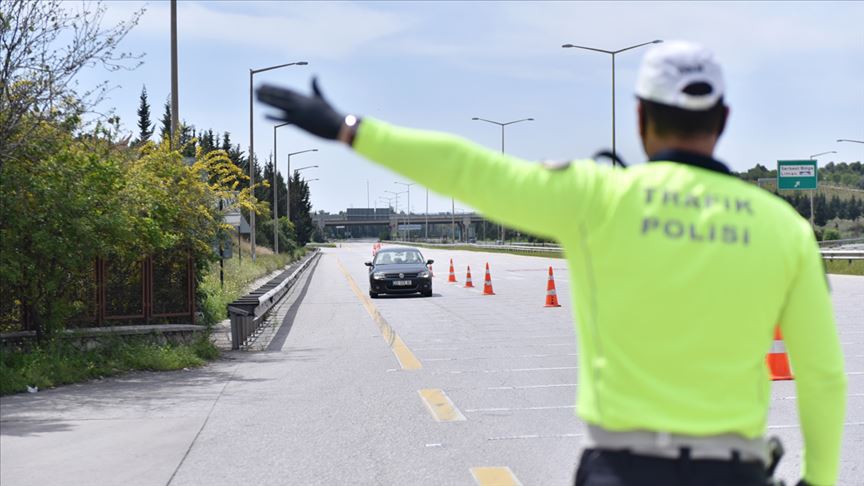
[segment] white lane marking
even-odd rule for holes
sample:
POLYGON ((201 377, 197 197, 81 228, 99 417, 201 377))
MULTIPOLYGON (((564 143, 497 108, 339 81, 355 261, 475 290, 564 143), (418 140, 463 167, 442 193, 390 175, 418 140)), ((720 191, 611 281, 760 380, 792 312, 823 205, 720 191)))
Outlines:
POLYGON ((504 407, 498 408, 499 407, 488 408, 466 409, 463 411, 466 413, 489 412, 512 411, 531 411, 546 410, 569 409, 574 409, 577 405, 567 405, 565 406, 547 406, 525 407, 520 407, 508 408, 504 407))
POLYGON ((501 369, 493 370, 495 369, 483 370, 459 370, 441 371, 433 372, 433 374, 452 374, 475 373, 490 373, 513 372, 547 371, 562 370, 574 370, 579 368, 576 366, 572 366, 570 367, 551 367, 531 368, 501 369))
POLYGON ((848 372, 845 374, 850 375, 864 375, 864 371, 855 371, 851 372, 848 372))
POLYGON ((578 385, 574 383, 567 383, 565 384, 557 384, 535 385, 511 386, 487 387, 486 390, 509 390, 532 389, 544 388, 565 387, 575 387, 578 385))
MULTIPOLYGON (((782 425, 771 425, 767 426, 767 429, 787 429, 800 428, 799 424, 784 424, 782 425)), ((845 426, 864 426, 864 422, 850 422, 842 424, 845 426)))
POLYGON ((564 354, 539 354, 527 355, 505 356, 501 356, 485 357, 481 356, 475 357, 458 357, 436 358, 424 358, 423 361, 452 361, 475 360, 504 359, 529 358, 565 357, 568 356, 577 356, 577 353, 568 353, 564 354))
POLYGON ((482 345, 461 347, 419 347, 412 348, 416 351, 451 351, 483 349, 495 349, 502 348, 521 347, 570 346, 574 347, 577 345, 573 342, 569 342, 567 343, 549 343, 521 344, 482 345))
POLYGON ((578 433, 567 433, 563 434, 551 434, 547 435, 539 434, 532 434, 509 436, 491 437, 486 439, 489 441, 512 440, 535 439, 549 439, 572 438, 582 437, 586 434, 578 433))

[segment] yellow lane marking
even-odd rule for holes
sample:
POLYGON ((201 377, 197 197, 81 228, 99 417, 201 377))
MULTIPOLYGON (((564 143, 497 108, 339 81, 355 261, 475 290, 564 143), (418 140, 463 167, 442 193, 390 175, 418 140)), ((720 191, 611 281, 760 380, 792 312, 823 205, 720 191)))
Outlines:
POLYGON ((437 422, 444 422, 465 421, 465 418, 448 397, 442 389, 424 389, 417 391, 437 422))
POLYGON ((475 480, 479 486, 522 486, 522 483, 519 481, 508 467, 476 467, 470 469, 475 480))
POLYGON ((366 310, 377 326, 382 336, 388 344, 399 362, 402 369, 411 370, 421 369, 422 365, 404 342, 393 329, 371 301, 361 290, 345 268, 341 261, 337 258, 337 264, 345 277, 351 289, 361 302, 366 310))

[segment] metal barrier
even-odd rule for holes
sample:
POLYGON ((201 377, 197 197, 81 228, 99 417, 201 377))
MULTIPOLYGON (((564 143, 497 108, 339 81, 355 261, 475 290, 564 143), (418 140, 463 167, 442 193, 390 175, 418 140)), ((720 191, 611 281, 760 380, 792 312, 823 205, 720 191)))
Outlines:
POLYGON ((284 271, 257 289, 229 304, 228 311, 230 315, 232 350, 237 350, 251 338, 258 330, 266 315, 286 294, 305 270, 310 266, 312 262, 320 256, 320 249, 316 248, 296 269, 284 271))
POLYGON ((864 259, 864 250, 830 250, 825 249, 821 250, 822 258, 826 260, 850 260, 860 260, 864 259))
MULTIPOLYGON (((426 243, 416 243, 421 246, 438 248, 469 247, 477 249, 499 250, 512 250, 522 252, 545 253, 563 253, 562 248, 549 246, 544 247, 517 245, 487 245, 463 243, 440 244, 426 243)), ((857 260, 864 259, 864 250, 847 250, 819 249, 823 259, 830 260, 857 260)), ((386 243, 411 245, 411 242, 388 241, 386 243)))

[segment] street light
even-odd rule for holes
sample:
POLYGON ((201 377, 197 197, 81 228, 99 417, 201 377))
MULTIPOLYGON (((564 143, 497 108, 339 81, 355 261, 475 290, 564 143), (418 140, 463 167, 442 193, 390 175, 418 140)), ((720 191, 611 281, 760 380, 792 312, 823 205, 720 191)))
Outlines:
POLYGON ((404 185, 407 189, 407 205, 406 228, 406 239, 410 240, 410 229, 407 227, 410 226, 410 187, 417 184, 415 183, 405 183, 397 181, 394 181, 395 184, 404 185))
POLYGON ((611 51, 597 48, 582 46, 571 44, 566 44, 562 45, 562 48, 575 48, 610 54, 612 57, 612 141, 613 167, 617 164, 616 140, 615 129, 615 55, 626 51, 647 45, 652 44, 662 43, 662 40, 655 40, 631 46, 621 49, 615 51, 611 51))
POLYGON ((405 193, 405 191, 397 192, 387 190, 383 191, 387 193, 393 194, 393 195, 395 199, 395 214, 397 226, 397 237, 398 235, 398 228, 399 220, 398 216, 399 202, 399 195, 405 193))
MULTIPOLYGON (((813 193, 817 190, 815 189, 810 192, 810 217, 811 227, 815 229, 814 206, 814 198, 813 193)), ((827 151, 825 152, 819 153, 809 156, 810 160, 814 160, 817 157, 828 154, 836 154, 836 151, 827 151)))
POLYGON ((278 124, 273 127, 274 136, 273 137, 273 210, 274 232, 274 253, 279 254, 279 249, 278 244, 279 240, 278 235, 278 191, 277 176, 278 172, 277 167, 278 158, 277 153, 277 129, 291 124, 287 122, 285 123, 278 124))
MULTIPOLYGON (((482 121, 500 126, 501 128, 501 151, 503 155, 505 153, 504 134, 504 128, 509 125, 527 121, 534 121, 534 118, 527 118, 506 122, 500 122, 477 117, 472 117, 472 120, 477 121, 482 121)), ((502 242, 505 240, 505 231, 502 223, 499 227, 500 238, 502 242)), ((455 239, 455 216, 451 231, 455 239)), ((455 201, 451 200, 451 207, 455 201)))
MULTIPOLYGON (((250 125, 249 158, 250 188, 254 187, 254 170, 255 166, 254 145, 253 91, 253 78, 255 74, 294 65, 308 65, 307 61, 299 61, 258 69, 249 69, 249 121, 250 125)), ((252 259, 254 260, 256 256, 255 233, 255 212, 250 210, 250 231, 251 229, 250 242, 252 259)), ((274 172, 276 163, 274 159, 274 172)))
POLYGON ((809 157, 812 161, 815 157, 817 157, 828 154, 834 154, 838 153, 835 151, 827 151, 825 152, 824 152, 812 155, 809 157))
POLYGON ((287 191, 288 201, 286 215, 290 222, 290 185, 291 171, 290 167, 291 163, 291 156, 309 152, 317 152, 319 149, 308 149, 305 150, 289 153, 287 157, 287 172, 288 178, 287 191))
POLYGON ((859 143, 864 144, 864 141, 859 140, 843 139, 837 139, 837 142, 846 142, 859 143))

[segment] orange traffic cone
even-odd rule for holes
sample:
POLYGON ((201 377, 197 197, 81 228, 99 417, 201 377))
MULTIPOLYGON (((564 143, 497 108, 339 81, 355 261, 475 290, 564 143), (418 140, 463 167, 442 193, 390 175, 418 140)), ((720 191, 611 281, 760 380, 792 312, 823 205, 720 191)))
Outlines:
POLYGON ((452 257, 450 260, 450 264, 448 282, 451 283, 456 283, 457 281, 455 276, 455 272, 452 257))
POLYGON ((474 288, 471 275, 470 266, 468 266, 467 269, 466 281, 464 287, 465 288, 474 288))
POLYGON ((560 307, 557 298, 556 288, 555 286, 552 267, 550 265, 548 274, 547 287, 545 307, 560 307))
POLYGON ((489 265, 490 264, 486 263, 485 275, 484 282, 483 295, 495 295, 492 285, 489 265))
POLYGON ((769 368, 771 379, 773 381, 781 381, 794 379, 791 371, 790 366, 786 352, 785 345, 782 340, 782 336, 779 327, 775 327, 775 334, 772 347, 766 358, 766 362, 769 368))

